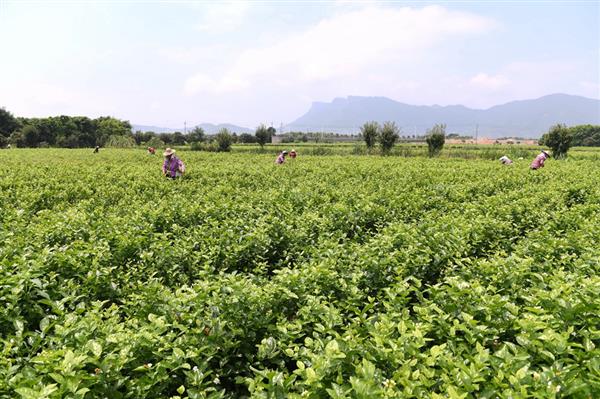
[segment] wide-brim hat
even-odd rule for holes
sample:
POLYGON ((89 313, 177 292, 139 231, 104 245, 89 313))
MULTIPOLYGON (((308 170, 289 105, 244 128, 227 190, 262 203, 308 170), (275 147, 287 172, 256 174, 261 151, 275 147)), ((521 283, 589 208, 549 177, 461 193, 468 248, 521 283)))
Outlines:
POLYGON ((542 153, 546 155, 546 157, 549 157, 549 153, 544 150, 542 150, 542 153))
POLYGON ((288 152, 286 151, 282 151, 283 156, 284 155, 288 154, 288 152))
POLYGON ((163 154, 164 157, 169 156, 175 153, 176 151, 170 148, 167 148, 163 154))

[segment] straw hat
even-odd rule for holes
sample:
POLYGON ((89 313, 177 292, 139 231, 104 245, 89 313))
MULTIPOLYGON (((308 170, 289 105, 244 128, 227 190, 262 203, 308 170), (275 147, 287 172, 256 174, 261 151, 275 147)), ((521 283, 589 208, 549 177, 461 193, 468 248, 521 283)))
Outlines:
POLYGON ((176 151, 170 148, 166 148, 165 153, 164 151, 163 156, 169 156, 175 153, 176 151))

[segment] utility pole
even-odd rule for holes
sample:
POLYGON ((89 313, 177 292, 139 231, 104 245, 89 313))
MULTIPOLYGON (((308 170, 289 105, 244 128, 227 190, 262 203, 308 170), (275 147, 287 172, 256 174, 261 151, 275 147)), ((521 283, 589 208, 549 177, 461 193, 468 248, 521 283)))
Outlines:
POLYGON ((187 134, 187 123, 188 122, 184 121, 184 134, 187 134))
POLYGON ((476 124, 475 140, 475 144, 478 144, 478 124, 476 124))

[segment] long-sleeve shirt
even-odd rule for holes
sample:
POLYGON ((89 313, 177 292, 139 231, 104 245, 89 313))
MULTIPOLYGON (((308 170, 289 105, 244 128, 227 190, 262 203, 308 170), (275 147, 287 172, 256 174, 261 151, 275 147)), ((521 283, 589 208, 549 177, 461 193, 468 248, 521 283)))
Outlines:
POLYGON ((538 169, 544 166, 544 163, 546 159, 547 158, 545 154, 541 153, 533 160, 530 166, 531 169, 538 169))
POLYGON ((169 177, 176 177, 184 171, 185 167, 183 163, 180 159, 173 155, 169 158, 166 158, 163 164, 162 171, 169 177))
POLYGON ((277 158, 275 162, 277 164, 283 164, 285 162, 285 158, 283 154, 280 154, 277 158))

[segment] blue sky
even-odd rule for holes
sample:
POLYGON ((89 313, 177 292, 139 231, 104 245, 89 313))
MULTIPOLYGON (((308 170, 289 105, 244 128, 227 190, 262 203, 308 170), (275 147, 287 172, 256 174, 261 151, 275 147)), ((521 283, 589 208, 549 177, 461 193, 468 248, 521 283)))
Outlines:
POLYGON ((411 104, 461 104, 477 108, 559 92, 600 98, 600 7, 598 2, 514 1, 450 1, 440 2, 350 1, 281 2, 269 1, 197 2, 191 1, 0 1, 0 41, 3 55, 0 64, 0 104, 18 116, 85 115, 92 117, 112 115, 135 123, 171 127, 207 122, 229 122, 253 128, 260 123, 287 124, 307 111, 313 101, 326 101, 350 95, 383 96, 411 104))

